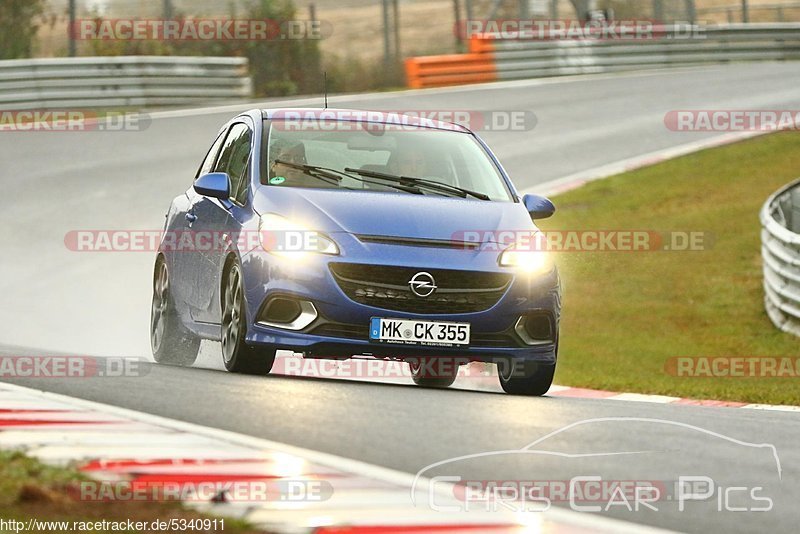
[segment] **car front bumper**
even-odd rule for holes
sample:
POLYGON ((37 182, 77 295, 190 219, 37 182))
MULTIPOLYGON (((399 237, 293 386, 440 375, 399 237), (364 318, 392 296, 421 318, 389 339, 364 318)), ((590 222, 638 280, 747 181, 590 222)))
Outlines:
POLYGON ((401 358, 414 357, 451 357, 490 362, 511 358, 553 363, 556 359, 561 301, 561 286, 557 269, 542 275, 532 276, 497 266, 497 251, 445 249, 362 243, 348 234, 336 236, 344 253, 340 256, 310 254, 301 261, 255 250, 241 257, 247 306, 248 329, 246 340, 248 344, 272 346, 322 358, 345 358, 355 355, 401 358), (389 309, 357 302, 347 295, 329 267, 333 261, 367 265, 412 267, 420 271, 445 269, 510 275, 510 281, 497 302, 486 309, 472 312, 423 314, 389 309), (369 339, 369 325, 372 317, 471 323, 471 341, 469 347, 451 347, 398 345, 375 342, 369 339), (315 315, 309 324, 299 330, 264 324, 258 320, 264 303, 277 295, 312 303, 315 315), (548 318, 552 325, 552 339, 525 342, 519 328, 520 318, 530 315, 548 318))

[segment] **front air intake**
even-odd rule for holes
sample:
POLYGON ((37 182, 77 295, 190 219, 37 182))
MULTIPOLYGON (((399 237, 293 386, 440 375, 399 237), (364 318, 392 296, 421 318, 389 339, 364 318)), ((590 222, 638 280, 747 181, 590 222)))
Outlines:
POLYGON ((281 328, 291 330, 302 330, 311 324, 319 316, 314 304, 307 300, 300 300, 290 296, 275 296, 268 299, 261 307, 257 315, 256 323, 257 325, 281 328))
POLYGON ((258 319, 260 321, 271 323, 290 323, 300 315, 301 311, 300 304, 295 300, 284 297, 274 297, 267 302, 263 307, 258 319))
POLYGON ((524 343, 528 345, 539 345, 555 343, 555 330, 552 317, 548 312, 532 312, 520 317, 515 326, 515 330, 524 343))

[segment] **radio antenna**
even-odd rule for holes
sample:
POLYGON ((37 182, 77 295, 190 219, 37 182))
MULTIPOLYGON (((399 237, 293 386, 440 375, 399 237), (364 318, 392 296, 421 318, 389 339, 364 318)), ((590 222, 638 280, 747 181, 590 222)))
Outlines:
POLYGON ((324 74, 324 109, 327 109, 328 105, 327 83, 327 71, 324 71, 323 76, 324 74))

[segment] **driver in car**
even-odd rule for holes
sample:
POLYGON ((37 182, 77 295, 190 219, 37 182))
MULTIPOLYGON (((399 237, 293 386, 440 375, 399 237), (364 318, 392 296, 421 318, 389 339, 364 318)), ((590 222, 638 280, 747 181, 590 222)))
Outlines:
POLYGON ((415 178, 423 178, 440 182, 452 185, 457 185, 452 176, 445 166, 440 165, 436 158, 432 157, 431 152, 427 147, 411 146, 401 147, 398 151, 394 152, 387 163, 387 172, 400 176, 415 178))
POLYGON ((388 172, 396 175, 421 178, 428 177, 430 172, 427 152, 416 147, 405 147, 392 155, 387 164, 388 172))
POLYGON ((271 171, 273 179, 283 177, 288 184, 293 186, 300 187, 311 185, 317 186, 319 183, 313 178, 308 176, 301 170, 282 163, 281 162, 291 163, 305 165, 307 162, 304 143, 300 142, 292 145, 281 143, 275 143, 272 147, 272 153, 276 155, 272 162, 271 171))

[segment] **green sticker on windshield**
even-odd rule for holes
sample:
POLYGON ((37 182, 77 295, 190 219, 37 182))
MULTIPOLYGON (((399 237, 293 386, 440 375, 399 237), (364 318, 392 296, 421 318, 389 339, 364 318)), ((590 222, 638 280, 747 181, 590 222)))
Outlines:
POLYGON ((269 180, 269 183, 273 185, 279 185, 285 182, 285 177, 281 176, 275 176, 269 180))

